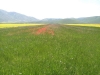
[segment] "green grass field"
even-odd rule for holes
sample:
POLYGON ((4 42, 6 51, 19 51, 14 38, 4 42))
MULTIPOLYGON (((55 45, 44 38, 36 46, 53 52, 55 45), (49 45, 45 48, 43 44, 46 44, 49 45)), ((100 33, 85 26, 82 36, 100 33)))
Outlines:
POLYGON ((35 34, 38 29, 46 26, 44 25, 40 25, 42 26, 29 26, 25 27, 9 28, 1 28, 0 31, 0 75, 100 75, 100 28, 98 27, 84 27, 78 26, 60 25, 51 25, 47 31, 47 32, 40 34, 35 34), (50 32, 52 30, 54 33, 54 35, 49 34, 49 30, 50 32))

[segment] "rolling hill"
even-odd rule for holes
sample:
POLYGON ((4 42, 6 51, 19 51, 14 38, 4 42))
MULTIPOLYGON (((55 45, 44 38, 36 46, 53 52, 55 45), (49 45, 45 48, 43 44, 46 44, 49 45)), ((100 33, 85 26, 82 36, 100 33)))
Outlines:
POLYGON ((95 24, 95 23, 99 24, 100 22, 100 16, 93 16, 95 17, 91 17, 79 18, 77 20, 83 23, 91 23, 95 24))
POLYGON ((51 23, 58 24, 56 23, 60 24, 64 24, 68 23, 66 24, 75 23, 73 24, 81 23, 79 21, 73 18, 60 19, 46 18, 48 19, 44 19, 40 21, 46 23, 51 23))

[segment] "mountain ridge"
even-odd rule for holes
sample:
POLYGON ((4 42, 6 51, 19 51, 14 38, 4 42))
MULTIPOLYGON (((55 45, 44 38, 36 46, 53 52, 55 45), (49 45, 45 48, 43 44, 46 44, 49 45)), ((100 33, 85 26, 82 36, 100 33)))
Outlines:
POLYGON ((28 16, 15 12, 8 12, 4 10, 0 9, 0 23, 54 23, 58 24, 56 23, 61 24, 74 24, 72 23, 77 24, 81 23, 94 24, 100 24, 100 16, 85 17, 77 18, 67 18, 63 19, 59 18, 47 18, 40 20, 33 17, 28 16))
POLYGON ((27 16, 16 12, 8 12, 4 10, 1 10, 0 8, 0 22, 5 23, 12 23, 25 22, 34 22, 39 20, 37 19, 36 18, 27 16))

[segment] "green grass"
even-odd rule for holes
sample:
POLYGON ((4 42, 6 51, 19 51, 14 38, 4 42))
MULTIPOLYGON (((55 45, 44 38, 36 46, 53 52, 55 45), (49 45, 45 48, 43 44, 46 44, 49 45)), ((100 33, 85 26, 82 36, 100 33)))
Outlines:
POLYGON ((18 31, 27 30, 31 28, 36 28, 41 27, 43 26, 26 27, 10 28, 0 29, 0 75, 100 75, 100 28, 90 27, 84 27, 70 26, 66 26, 63 25, 59 26, 55 26, 58 28, 52 27, 53 31, 54 29, 55 35, 45 34, 37 35, 33 34, 29 31, 30 32, 22 32, 18 33, 18 31), (10 33, 12 33, 12 35, 7 35, 10 33))

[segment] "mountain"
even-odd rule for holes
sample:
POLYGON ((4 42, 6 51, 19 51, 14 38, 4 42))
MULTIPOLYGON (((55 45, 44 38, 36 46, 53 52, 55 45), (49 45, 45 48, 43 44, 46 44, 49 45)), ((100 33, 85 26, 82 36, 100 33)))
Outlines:
POLYGON ((67 24, 78 24, 82 23, 91 24, 100 24, 100 16, 92 16, 94 17, 90 17, 76 18, 72 18, 60 19, 56 19, 50 18, 44 19, 40 22, 49 23, 54 23, 67 24))
POLYGON ((4 10, 0 10, 0 23, 44 23, 49 24, 47 23, 60 24, 77 24, 81 23, 94 24, 100 24, 100 16, 87 17, 77 18, 67 18, 63 19, 59 18, 46 18, 41 20, 35 19, 37 18, 27 16, 19 13, 13 12, 8 12, 4 10))
POLYGON ((17 23, 30 22, 35 22, 39 20, 35 18, 34 17, 30 17, 19 13, 13 12, 9 12, 2 10, 0 10, 0 23, 17 23))
POLYGON ((55 18, 47 18, 40 21, 43 23, 53 23, 58 24, 56 23, 61 24, 67 24, 65 23, 69 24, 72 23, 76 24, 77 23, 81 23, 79 21, 73 18, 69 18, 63 19, 57 18, 53 19, 55 18))
POLYGON ((79 18, 77 20, 83 23, 91 23, 96 24, 94 23, 100 24, 100 16, 93 16, 95 17, 91 17, 79 18))

